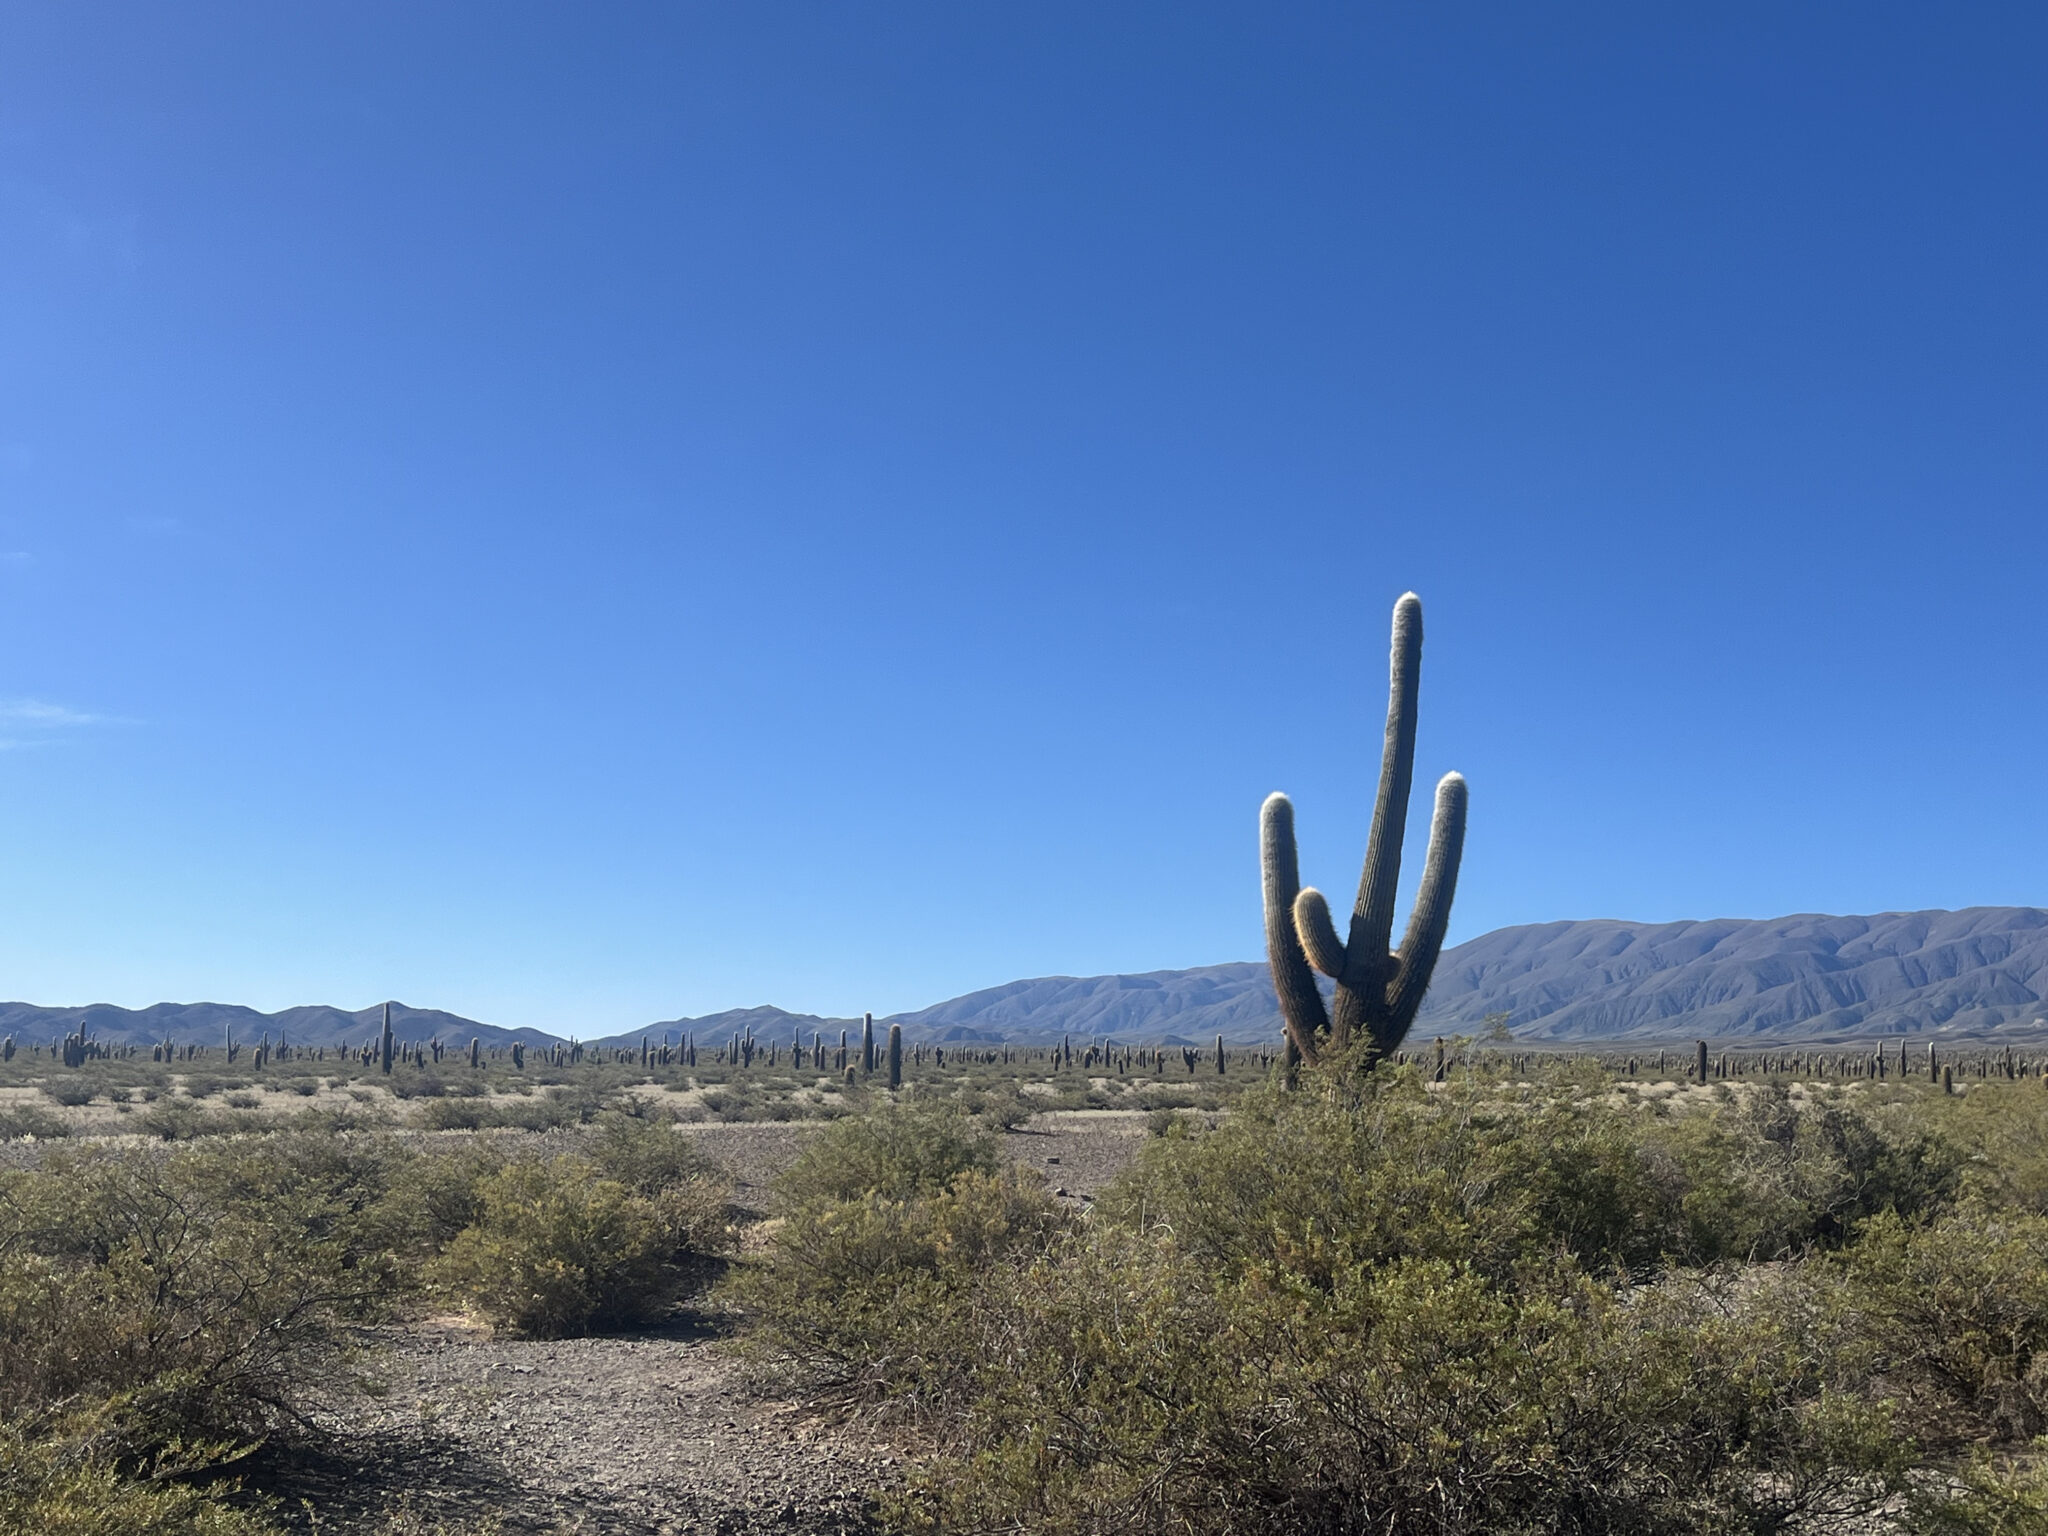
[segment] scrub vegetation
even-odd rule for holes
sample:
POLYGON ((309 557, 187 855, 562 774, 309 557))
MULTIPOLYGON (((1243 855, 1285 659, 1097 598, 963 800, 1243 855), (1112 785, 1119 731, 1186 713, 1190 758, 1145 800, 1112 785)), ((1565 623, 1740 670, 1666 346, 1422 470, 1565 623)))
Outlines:
POLYGON ((671 1122, 604 1110, 566 1147, 537 1138, 462 1138, 438 1145, 329 1124, 192 1140, 58 1141, 25 1165, 0 1169, 0 1531, 93 1533, 254 1532, 271 1529, 264 1501, 241 1496, 234 1471, 259 1446, 308 1433, 315 1407, 354 1392, 373 1363, 361 1348, 366 1329, 409 1307, 458 1305, 511 1332, 554 1337, 641 1319, 666 1307, 733 1243, 725 1183, 671 1122))
POLYGON ((1216 1123, 1180 1115, 1085 1217, 993 1165, 991 1147, 941 1108, 901 1106, 832 1127, 785 1178, 783 1221, 728 1289, 754 1320, 744 1345, 764 1368, 848 1411, 899 1416, 930 1452, 888 1516, 906 1530, 1094 1532, 2015 1532, 2048 1529, 2038 1437, 2048 1426, 2048 1097, 2039 1081, 1988 1082, 1959 1097, 1916 1083, 1811 1089, 1771 1080, 1660 1095, 1617 1082, 1590 1062, 1554 1061, 1532 1077, 1455 1067, 1436 1083, 1412 1066, 1363 1071, 1354 1057, 1260 1085, 1216 1123))
POLYGON ((56 1077, 72 1104, 7 1063, 9 1129, 0 1167, 0 1531, 268 1534, 295 1512, 253 1491, 258 1449, 300 1444, 379 1376, 379 1331, 447 1313, 513 1341, 633 1331, 690 1308, 776 1399, 909 1453, 874 1483, 878 1525, 912 1532, 2043 1532, 2048 1518, 2048 1083, 2026 1074, 1821 1076, 1796 1057, 1656 1075, 1643 1060, 1509 1056, 1459 1045, 1366 1066, 1358 1047, 1312 1066, 1247 1056, 1166 1063, 907 1059, 901 1090, 769 1064, 675 1075, 607 1063, 508 1071, 441 1066, 188 1076, 158 1063, 92 1062, 56 1077), (1044 1111, 1109 1109, 1133 1154, 1121 1176, 1070 1197, 1029 1169, 1044 1111), (743 1108, 792 1148, 768 1195, 740 1197, 682 1119, 721 1135, 743 1108))

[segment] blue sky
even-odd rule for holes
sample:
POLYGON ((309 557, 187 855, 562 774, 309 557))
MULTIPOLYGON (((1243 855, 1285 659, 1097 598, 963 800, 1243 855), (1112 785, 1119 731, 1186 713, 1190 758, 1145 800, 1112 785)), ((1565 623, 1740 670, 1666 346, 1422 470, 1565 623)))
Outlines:
POLYGON ((1296 797, 1306 877, 1348 901, 1370 816, 1392 600, 1417 589, 1428 622, 1419 774, 1467 773, 1473 813, 1453 939, 1522 922, 2048 903, 2048 12, 2031 5, 1574 6, 86 4, 0 5, 0 996, 38 1001, 408 1002, 581 1034, 736 1005, 883 1013, 1026 975, 1168 968, 1257 955, 1256 810, 1275 787, 1296 797))

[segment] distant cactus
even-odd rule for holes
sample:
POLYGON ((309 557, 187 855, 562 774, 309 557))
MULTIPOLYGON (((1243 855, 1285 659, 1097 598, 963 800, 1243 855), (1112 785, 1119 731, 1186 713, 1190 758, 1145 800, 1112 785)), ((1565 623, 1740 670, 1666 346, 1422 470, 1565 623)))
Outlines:
POLYGON ((1437 787, 1429 847, 1416 904, 1399 952, 1389 949, 1413 766, 1422 632, 1421 601, 1409 592, 1394 606, 1389 705, 1379 788, 1361 881, 1347 940, 1339 941, 1326 899, 1314 888, 1300 888, 1292 806, 1285 794, 1270 795, 1261 812, 1261 850, 1266 933, 1271 970, 1287 1033, 1304 1061, 1313 1065, 1325 1051, 1344 1051, 1359 1035, 1368 1038, 1373 1059, 1390 1055, 1406 1036, 1426 991, 1446 932, 1461 858, 1467 807, 1466 783, 1458 773, 1446 774, 1437 787), (1327 1010, 1310 965, 1337 980, 1334 1008, 1327 1010))
POLYGON ((469 1065, 473 1070, 481 1067, 481 1046, 479 1037, 472 1037, 469 1048, 469 1065))
POLYGON ((872 1075, 875 1067, 875 1050, 873 1020, 872 1013, 864 1013, 863 1020, 861 1071, 863 1077, 872 1075))
POLYGON ((900 1024, 891 1024, 887 1043, 887 1075, 888 1087, 893 1090, 901 1087, 903 1062, 902 1033, 900 1024))
POLYGON ((390 1005, 388 1001, 383 1007, 383 1018, 379 1049, 379 1056, 382 1074, 388 1075, 393 1071, 394 1051, 394 1040, 390 1015, 390 1005))

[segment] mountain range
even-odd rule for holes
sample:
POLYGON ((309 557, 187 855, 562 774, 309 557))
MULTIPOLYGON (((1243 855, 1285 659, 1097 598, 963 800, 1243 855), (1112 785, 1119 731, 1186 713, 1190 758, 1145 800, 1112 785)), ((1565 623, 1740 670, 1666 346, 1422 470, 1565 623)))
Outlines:
MULTIPOLYGON (((1481 1034, 1502 1014, 1517 1039, 1559 1043, 1688 1038, 1822 1041, 1933 1032, 1963 1038, 2048 1034, 2048 911, 2029 907, 1983 907, 1954 911, 1644 923, 1592 920, 1509 927, 1444 952, 1415 1030, 1422 1034, 1481 1034)), ((1271 1041, 1279 1032, 1277 1007, 1264 962, 1082 978, 1048 977, 1007 983, 876 1022, 901 1024, 908 1039, 921 1042, 1042 1044, 1070 1034, 1136 1044, 1271 1041)), ((234 1004, 161 1004, 140 1010, 0 1003, 0 1034, 40 1040, 79 1030, 111 1042, 218 1042, 227 1030, 248 1043, 266 1034, 309 1046, 362 1043, 381 1027, 382 1005, 355 1011, 313 1005, 267 1015, 234 1004)), ((628 1045, 693 1036, 708 1045, 747 1031, 766 1043, 860 1029, 860 1020, 791 1013, 765 1006, 655 1023, 591 1043, 628 1045)), ((540 1045, 559 1037, 534 1029, 507 1030, 439 1011, 392 1003, 393 1030, 403 1039, 540 1045)))
POLYGON ((537 1046, 553 1043, 555 1037, 531 1028, 508 1029, 476 1022, 442 1010, 418 1008, 396 1002, 350 1011, 323 1005, 301 1006, 267 1014, 239 1005, 213 1003, 159 1003, 137 1011, 106 1004, 60 1007, 0 1002, 0 1036, 41 1042, 84 1030, 89 1037, 112 1043, 147 1045, 168 1039, 178 1044, 221 1044, 231 1034, 236 1043, 254 1045, 263 1037, 309 1047, 363 1044, 381 1033, 384 1008, 388 1005, 394 1033, 400 1039, 462 1041, 478 1037, 486 1047, 501 1047, 516 1042, 537 1046))

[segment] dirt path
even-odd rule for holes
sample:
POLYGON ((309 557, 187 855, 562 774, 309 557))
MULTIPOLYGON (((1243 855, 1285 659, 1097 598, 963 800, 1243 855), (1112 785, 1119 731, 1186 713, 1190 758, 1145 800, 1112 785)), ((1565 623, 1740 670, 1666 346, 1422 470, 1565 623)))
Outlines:
POLYGON ((816 1424, 786 1404, 753 1398, 733 1361, 708 1337, 679 1329, 665 1335, 538 1342, 496 1338, 455 1318, 438 1318, 384 1334, 386 1394, 329 1425, 337 1434, 326 1449, 257 1468, 256 1484, 294 1504, 292 1524, 300 1529, 349 1533, 404 1511, 422 1532, 502 1532, 504 1536, 698 1536, 789 1532, 801 1536, 848 1536, 868 1530, 866 1490, 887 1479, 899 1461, 895 1448, 865 1441, 854 1431, 816 1424))
MULTIPOLYGON (((544 1342, 498 1337, 458 1317, 440 1317, 379 1333, 383 1395, 353 1400, 325 1424, 334 1436, 324 1451, 282 1457, 254 1469, 253 1484, 286 1500, 296 1529, 329 1533, 364 1531, 403 1511, 421 1536, 710 1536, 856 1536, 870 1530, 868 1494, 895 1475, 901 1449, 849 1427, 821 1423, 796 1404, 761 1400, 715 1338, 685 1323, 663 1333, 544 1342)), ((1144 1142, 1142 1115, 1047 1114, 1004 1138, 1006 1155, 1039 1169, 1074 1204, 1083 1206, 1144 1142)), ((690 1126, 689 1131, 732 1172, 742 1208, 765 1211, 770 1181, 818 1127, 794 1123, 690 1126)))

